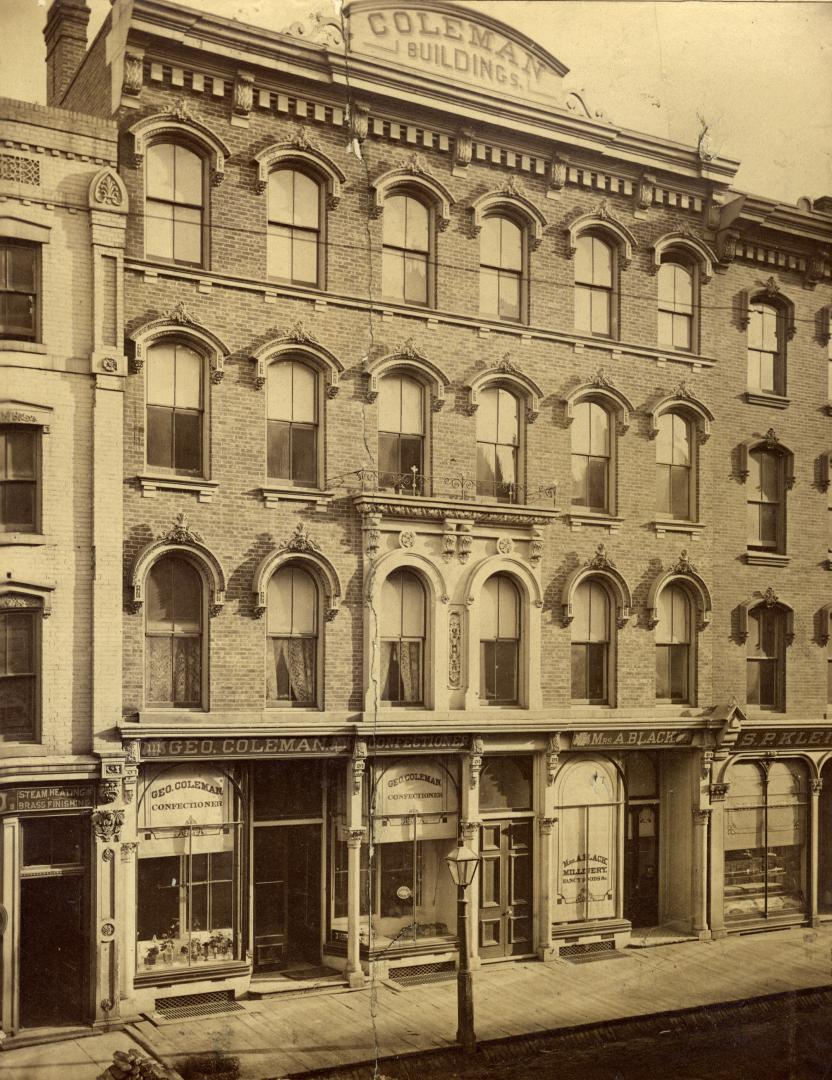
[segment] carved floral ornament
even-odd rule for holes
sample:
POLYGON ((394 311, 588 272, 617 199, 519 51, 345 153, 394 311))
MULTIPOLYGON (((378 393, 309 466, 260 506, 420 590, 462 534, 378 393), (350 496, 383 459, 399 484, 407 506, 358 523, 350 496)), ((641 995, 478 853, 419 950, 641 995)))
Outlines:
POLYGON ((254 156, 253 161, 257 168, 256 191, 261 194, 268 190, 269 174, 277 168, 284 166, 300 165, 305 167, 324 184, 326 191, 326 205, 329 210, 336 210, 342 197, 342 186, 346 181, 346 176, 336 163, 317 146, 310 138, 306 127, 299 127, 292 139, 280 143, 272 144, 254 156))
POLYGON ((93 830, 97 839, 106 843, 119 842, 121 830, 124 823, 124 810, 97 810, 91 816, 93 830))
POLYGON ((203 579, 209 584, 210 598, 208 609, 211 617, 218 616, 225 603, 226 577, 221 564, 216 556, 205 544, 201 535, 192 528, 185 513, 180 511, 169 529, 161 533, 157 540, 150 542, 137 556, 130 575, 129 584, 132 590, 131 609, 134 614, 138 614, 143 606, 145 582, 148 572, 157 559, 170 552, 182 552, 195 563, 203 579))
POLYGON ((91 181, 88 194, 89 205, 94 210, 103 210, 126 214, 128 209, 128 202, 126 190, 122 181, 114 169, 107 168, 98 172, 91 181))
POLYGON ((48 618, 52 612, 52 597, 55 587, 52 583, 25 581, 9 577, 0 582, 0 611, 28 610, 40 612, 42 618, 48 618))
POLYGON ((320 546, 310 535, 306 523, 300 520, 289 538, 262 559, 255 571, 252 586, 254 601, 254 617, 261 619, 267 610, 269 582, 280 567, 288 563, 299 564, 311 573, 322 592, 324 599, 324 617, 327 622, 334 620, 340 608, 342 589, 340 579, 334 567, 322 552, 320 546))

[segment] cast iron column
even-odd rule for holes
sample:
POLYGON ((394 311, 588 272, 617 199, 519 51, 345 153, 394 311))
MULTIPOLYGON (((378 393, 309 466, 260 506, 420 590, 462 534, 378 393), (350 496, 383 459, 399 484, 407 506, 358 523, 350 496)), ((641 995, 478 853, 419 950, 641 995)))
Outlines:
POLYGON ((457 978, 458 1020, 457 1041, 466 1053, 474 1051, 476 1042, 474 1027, 473 991, 472 977, 469 959, 467 928, 467 910, 468 902, 465 885, 460 884, 457 888, 457 903, 458 907, 457 926, 459 957, 457 978))

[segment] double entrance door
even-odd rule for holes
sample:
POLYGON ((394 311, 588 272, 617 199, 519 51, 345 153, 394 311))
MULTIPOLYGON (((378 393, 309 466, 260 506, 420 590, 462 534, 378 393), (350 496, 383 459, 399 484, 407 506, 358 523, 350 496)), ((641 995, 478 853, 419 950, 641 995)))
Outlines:
POLYGON ((321 823, 309 824, 256 824, 253 829, 252 856, 254 967, 262 971, 288 969, 319 965, 321 957, 321 823))
POLYGON ((532 818, 492 821, 482 824, 480 832, 479 905, 479 955, 483 958, 506 957, 527 954, 533 952, 533 911, 532 818))

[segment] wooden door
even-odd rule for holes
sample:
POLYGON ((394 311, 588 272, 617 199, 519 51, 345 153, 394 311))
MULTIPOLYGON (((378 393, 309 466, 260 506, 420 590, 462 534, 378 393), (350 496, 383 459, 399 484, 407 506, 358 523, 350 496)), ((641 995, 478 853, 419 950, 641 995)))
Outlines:
POLYGON ((628 821, 625 866, 625 877, 626 883, 624 916, 630 919, 634 927, 656 926, 658 922, 658 804, 631 805, 628 809, 628 821))
POLYGON ((533 948, 533 878, 532 855, 532 821, 528 819, 489 822, 481 827, 480 845, 481 859, 479 878, 479 955, 484 958, 529 954, 533 948))
POLYGON ((287 829, 281 826, 256 826, 253 831, 253 858, 254 936, 254 965, 256 969, 265 970, 284 967, 287 960, 287 918, 288 886, 287 829))

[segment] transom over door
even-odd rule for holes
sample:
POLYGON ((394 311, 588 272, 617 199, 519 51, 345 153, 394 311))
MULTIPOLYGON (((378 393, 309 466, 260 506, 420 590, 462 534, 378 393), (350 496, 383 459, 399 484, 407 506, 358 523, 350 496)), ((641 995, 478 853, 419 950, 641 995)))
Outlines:
POLYGON ((484 958, 529 954, 533 950, 532 855, 532 820, 508 820, 481 825, 480 844, 481 856, 479 894, 479 955, 484 958))

